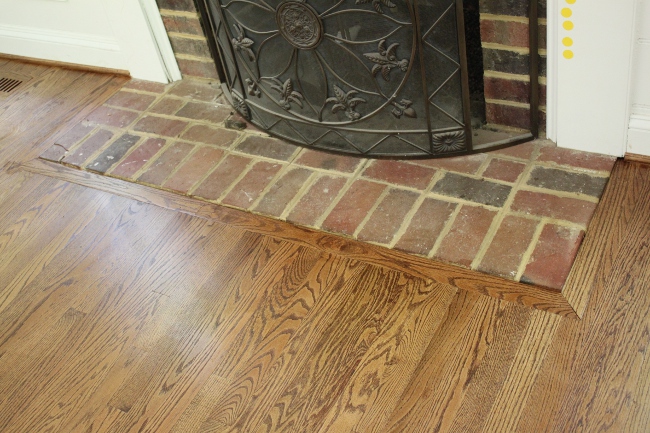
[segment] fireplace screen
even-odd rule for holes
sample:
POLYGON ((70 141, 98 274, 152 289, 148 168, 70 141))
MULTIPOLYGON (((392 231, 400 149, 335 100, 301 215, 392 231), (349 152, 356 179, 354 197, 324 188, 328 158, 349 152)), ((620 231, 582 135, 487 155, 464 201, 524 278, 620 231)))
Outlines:
POLYGON ((200 6, 204 21, 210 26, 213 52, 219 61, 222 84, 235 109, 255 125, 271 134, 304 146, 365 156, 430 157, 464 154, 492 147, 514 144, 535 134, 502 137, 492 143, 476 144, 479 135, 472 130, 463 9, 463 1, 441 0, 205 0, 200 6))

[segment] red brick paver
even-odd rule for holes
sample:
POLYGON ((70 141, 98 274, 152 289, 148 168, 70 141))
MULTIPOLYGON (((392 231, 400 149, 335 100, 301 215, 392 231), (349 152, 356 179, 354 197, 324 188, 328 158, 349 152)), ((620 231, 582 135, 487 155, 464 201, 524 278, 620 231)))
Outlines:
POLYGON ((586 226, 590 220, 596 208, 596 204, 588 201, 573 198, 559 197, 554 195, 539 192, 523 191, 518 191, 510 210, 524 212, 532 215, 543 216, 575 222, 586 226))
POLYGON ((525 282, 555 289, 561 291, 568 276, 578 250, 584 236, 584 232, 578 229, 564 227, 553 225, 548 225, 543 228, 539 241, 525 270, 521 280, 525 282))
POLYGON ((166 89, 167 85, 160 83, 146 81, 142 80, 133 79, 124 86, 125 89, 131 89, 153 93, 163 94, 166 89))
POLYGON ((532 157, 535 150, 535 143, 531 142, 521 144, 507 148, 489 152, 491 154, 503 155, 521 159, 529 160, 532 157))
POLYGON ((168 137, 176 137, 187 127, 188 122, 179 120, 171 119, 155 116, 145 116, 134 126, 134 130, 168 137))
POLYGON ((223 203, 243 209, 249 209, 254 202, 282 168, 281 164, 262 161, 252 166, 246 174, 234 187, 227 196, 223 199, 223 203))
POLYGON ((83 144, 72 153, 67 156, 62 161, 66 163, 77 166, 80 166, 87 160, 97 151, 103 147, 107 142, 113 138, 113 133, 109 131, 100 129, 83 142, 83 144))
POLYGON ((429 198, 427 198, 422 204, 412 219, 406 231, 401 237, 395 247, 396 249, 411 253, 423 255, 428 255, 439 236, 452 213, 456 209, 456 204, 429 198))
POLYGON ((475 174, 484 161, 486 160, 487 156, 486 154, 478 154, 474 155, 470 155, 461 157, 456 157, 437 159, 413 161, 414 164, 425 165, 429 167, 447 170, 467 174, 475 174))
POLYGON ((376 242, 383 244, 389 244, 392 240, 404 221, 404 219, 415 203, 419 194, 409 191, 393 189, 384 198, 365 225, 358 236, 359 240, 376 242))
POLYGON ((157 153, 162 149, 166 142, 164 139, 156 138, 152 138, 147 140, 139 146, 123 161, 117 167, 112 170, 111 174, 119 177, 130 178, 139 170, 157 153))
POLYGON ((172 115, 178 111, 185 103, 182 99, 178 99, 165 97, 148 110, 151 113, 161 114, 168 115, 172 115))
POLYGON ((146 110, 156 98, 156 96, 124 91, 120 91, 111 97, 106 103, 108 105, 142 111, 146 110))
POLYGON ((176 116, 196 120, 206 121, 214 123, 219 123, 224 121, 230 114, 232 110, 226 106, 199 102, 189 102, 180 110, 176 114, 176 116))
POLYGON ((214 145, 222 147, 228 147, 239 137, 239 133, 231 130, 216 128, 204 125, 196 125, 191 127, 183 134, 182 139, 197 142, 214 145))
POLYGON ((81 124, 77 124, 62 136, 56 139, 55 143, 60 145, 64 147, 69 150, 73 146, 91 133, 94 129, 94 127, 81 124))
POLYGON ((110 126, 118 128, 123 128, 127 126, 137 119, 140 113, 102 106, 93 111, 86 119, 87 122, 94 124, 110 126))
POLYGON ((527 164, 517 162, 499 159, 493 159, 488 166, 483 174, 483 177, 500 180, 513 183, 517 181, 525 169, 527 164))
POLYGON ((319 179, 316 182, 295 206, 291 213, 288 215, 287 220, 296 224, 313 226, 316 222, 325 212, 346 182, 346 178, 324 176, 319 179))
POLYGON ((423 190, 429 185, 435 174, 436 170, 429 168, 392 160, 378 160, 372 162, 363 173, 364 176, 394 184, 406 186, 423 190))
POLYGON ((481 271, 511 279, 515 279, 522 259, 528 248, 532 240, 539 221, 513 216, 507 216, 503 221, 482 260, 478 268, 481 271))
POLYGON ((557 164, 578 168, 601 171, 612 171, 616 158, 598 154, 577 151, 548 146, 541 148, 540 155, 537 161, 553 162, 557 164))
POLYGON ((165 179, 173 172, 176 167, 194 148, 194 146, 188 143, 184 143, 175 143, 169 148, 164 151, 142 175, 137 180, 154 185, 161 186, 165 179))
POLYGON ((219 165, 202 183, 192 194, 209 200, 217 200, 245 170, 252 159, 236 155, 228 155, 219 165))
POLYGON ((222 158, 223 154, 222 150, 206 147, 202 147, 187 160, 165 183, 163 187, 175 190, 181 192, 186 192, 197 182, 208 173, 213 166, 222 158))
POLYGON ((358 227, 372 208, 382 193, 387 187, 381 184, 364 180, 356 180, 337 204, 323 223, 322 227, 330 232, 341 233, 352 236, 358 227))
POLYGON ((189 99, 208 102, 213 101, 222 93, 218 85, 219 84, 209 84, 204 82, 191 80, 184 80, 176 84, 170 91, 168 94, 189 99))
POLYGON ((493 220, 497 213, 493 211, 478 207, 468 206, 463 206, 453 223, 451 230, 445 237, 440 246, 435 254, 435 258, 450 263, 460 265, 466 267, 470 267, 490 227, 493 220))
POLYGON ((256 156, 260 156, 283 161, 289 161, 297 150, 296 146, 290 144, 277 139, 258 136, 249 136, 237 146, 235 150, 256 156))
POLYGON ((300 168, 296 168, 284 174, 264 196, 255 209, 258 212, 273 216, 280 217, 290 202, 307 181, 313 172, 307 169, 300 168))
POLYGON ((331 170, 349 173, 353 173, 364 160, 359 157, 341 155, 337 155, 325 152, 316 151, 309 149, 304 149, 296 161, 296 164, 327 170, 331 170))

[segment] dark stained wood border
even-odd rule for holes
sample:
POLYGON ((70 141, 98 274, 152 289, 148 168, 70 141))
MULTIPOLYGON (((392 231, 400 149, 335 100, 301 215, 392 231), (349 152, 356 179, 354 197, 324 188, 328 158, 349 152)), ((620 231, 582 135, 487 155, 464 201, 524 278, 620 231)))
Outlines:
POLYGON ((400 252, 383 247, 352 240, 315 230, 296 226, 288 223, 230 208, 202 201, 170 192, 95 174, 47 161, 36 159, 23 164, 17 163, 7 168, 11 171, 23 170, 111 193, 146 203, 189 214, 258 233, 286 240, 342 256, 384 267, 452 286, 464 290, 471 291, 564 316, 578 318, 575 311, 560 292, 540 287, 516 282, 400 252))

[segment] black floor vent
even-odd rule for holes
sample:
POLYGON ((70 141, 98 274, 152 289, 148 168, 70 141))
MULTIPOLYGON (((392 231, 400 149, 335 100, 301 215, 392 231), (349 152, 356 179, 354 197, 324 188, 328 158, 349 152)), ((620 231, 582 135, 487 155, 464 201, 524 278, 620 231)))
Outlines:
POLYGON ((0 77, 0 92, 6 93, 10 93, 23 83, 23 81, 5 77, 0 77))

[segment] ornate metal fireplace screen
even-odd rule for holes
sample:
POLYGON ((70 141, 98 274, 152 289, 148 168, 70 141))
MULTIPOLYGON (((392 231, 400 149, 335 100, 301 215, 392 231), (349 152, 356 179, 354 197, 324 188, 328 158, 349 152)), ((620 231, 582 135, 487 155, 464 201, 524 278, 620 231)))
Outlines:
MULTIPOLYGON (((531 54, 531 132, 514 136, 495 135, 498 139, 490 143, 477 143, 471 125, 463 8, 461 0, 199 0, 199 8, 206 25, 212 50, 218 65, 225 92, 237 110, 254 124, 272 134, 304 146, 367 156, 432 157, 464 154, 516 144, 533 138, 537 133, 537 56, 531 54)), ((537 2, 530 1, 531 53, 537 53, 537 2)))

